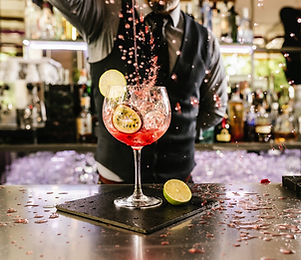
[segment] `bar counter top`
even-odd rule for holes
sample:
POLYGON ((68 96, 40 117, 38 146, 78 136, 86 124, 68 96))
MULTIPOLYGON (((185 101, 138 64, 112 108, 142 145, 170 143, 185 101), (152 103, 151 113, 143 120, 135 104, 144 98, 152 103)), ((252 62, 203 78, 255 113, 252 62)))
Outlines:
POLYGON ((301 200, 279 184, 259 184, 192 184, 191 188, 194 195, 206 200, 212 200, 216 202, 207 205, 203 212, 148 235, 141 234, 98 222, 56 211, 56 205, 64 202, 94 195, 102 191, 114 190, 117 185, 60 185, 0 186, 0 259, 6 260, 43 259, 67 259, 77 260, 111 259, 136 260, 185 259, 266 260, 301 259, 301 200))

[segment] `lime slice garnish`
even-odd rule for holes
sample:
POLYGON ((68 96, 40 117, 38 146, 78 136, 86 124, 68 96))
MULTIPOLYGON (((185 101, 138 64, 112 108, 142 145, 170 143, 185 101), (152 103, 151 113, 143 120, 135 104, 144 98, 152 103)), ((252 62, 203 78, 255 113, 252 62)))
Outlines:
POLYGON ((112 69, 105 71, 101 76, 99 80, 99 89, 101 94, 106 97, 111 98, 117 98, 122 96, 125 92, 127 83, 125 78, 123 74, 119 71, 115 69, 112 69))
POLYGON ((163 194, 165 198, 170 204, 175 205, 180 205, 188 202, 191 200, 192 194, 190 189, 187 184, 180 180, 176 179, 170 179, 164 184, 163 189, 163 194))
POLYGON ((138 113, 128 106, 126 105, 118 105, 115 109, 113 113, 112 120, 114 127, 120 132, 128 134, 132 134, 140 130, 140 129, 142 125, 142 121, 138 113))

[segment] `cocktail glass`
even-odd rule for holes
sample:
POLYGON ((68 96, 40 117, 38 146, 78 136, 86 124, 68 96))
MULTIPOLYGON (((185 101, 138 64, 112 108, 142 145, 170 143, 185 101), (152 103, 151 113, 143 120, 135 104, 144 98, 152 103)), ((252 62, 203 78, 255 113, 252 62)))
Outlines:
MULTIPOLYGON (((169 100, 166 88, 162 86, 125 86, 123 94, 118 97, 114 93, 105 98, 103 105, 103 121, 108 131, 118 140, 132 147, 134 155, 135 177, 135 182, 133 194, 129 197, 115 198, 114 203, 117 207, 138 208, 146 208, 158 206, 162 204, 162 199, 158 197, 151 197, 143 194, 141 180, 141 151, 143 147, 157 141, 167 130, 169 126, 171 118, 171 112, 169 100)), ((114 86, 110 91, 114 91, 114 86)))

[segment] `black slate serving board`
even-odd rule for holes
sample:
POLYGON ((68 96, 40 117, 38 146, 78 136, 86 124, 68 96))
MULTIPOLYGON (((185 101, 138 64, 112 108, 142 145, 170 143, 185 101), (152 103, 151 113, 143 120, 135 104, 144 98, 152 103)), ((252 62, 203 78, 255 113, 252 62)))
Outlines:
POLYGON ((283 186, 290 190, 290 191, 294 192, 299 196, 301 196, 301 176, 282 176, 282 182, 283 186))
MULTIPOLYGON (((205 210, 206 207, 200 198, 193 196, 190 202, 184 205, 176 206, 171 205, 163 199, 162 191, 162 187, 158 188, 143 187, 143 191, 145 195, 161 197, 163 201, 162 205, 158 207, 146 209, 137 209, 119 208, 115 206, 113 201, 118 197, 128 196, 132 194, 133 190, 133 186, 127 186, 108 192, 100 192, 99 194, 89 197, 67 202, 63 204, 57 205, 57 210, 97 221, 137 232, 141 233, 148 234, 168 226, 205 210)), ((213 202, 206 201, 206 205, 213 202)))

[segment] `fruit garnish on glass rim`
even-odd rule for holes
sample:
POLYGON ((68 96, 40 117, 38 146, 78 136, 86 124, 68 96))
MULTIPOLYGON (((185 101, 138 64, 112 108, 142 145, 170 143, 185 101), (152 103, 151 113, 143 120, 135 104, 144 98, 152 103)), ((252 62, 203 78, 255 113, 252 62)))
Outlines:
POLYGON ((142 125, 142 120, 138 113, 133 109, 126 105, 121 104, 123 105, 118 105, 115 109, 113 113, 112 120, 114 127, 120 132, 128 134, 132 134, 135 133, 140 130, 140 129, 142 125))
POLYGON ((124 75, 119 71, 115 69, 111 69, 106 71, 101 75, 101 76, 99 80, 99 89, 101 94, 106 97, 111 98, 117 98, 122 96, 125 92, 127 83, 124 75))

